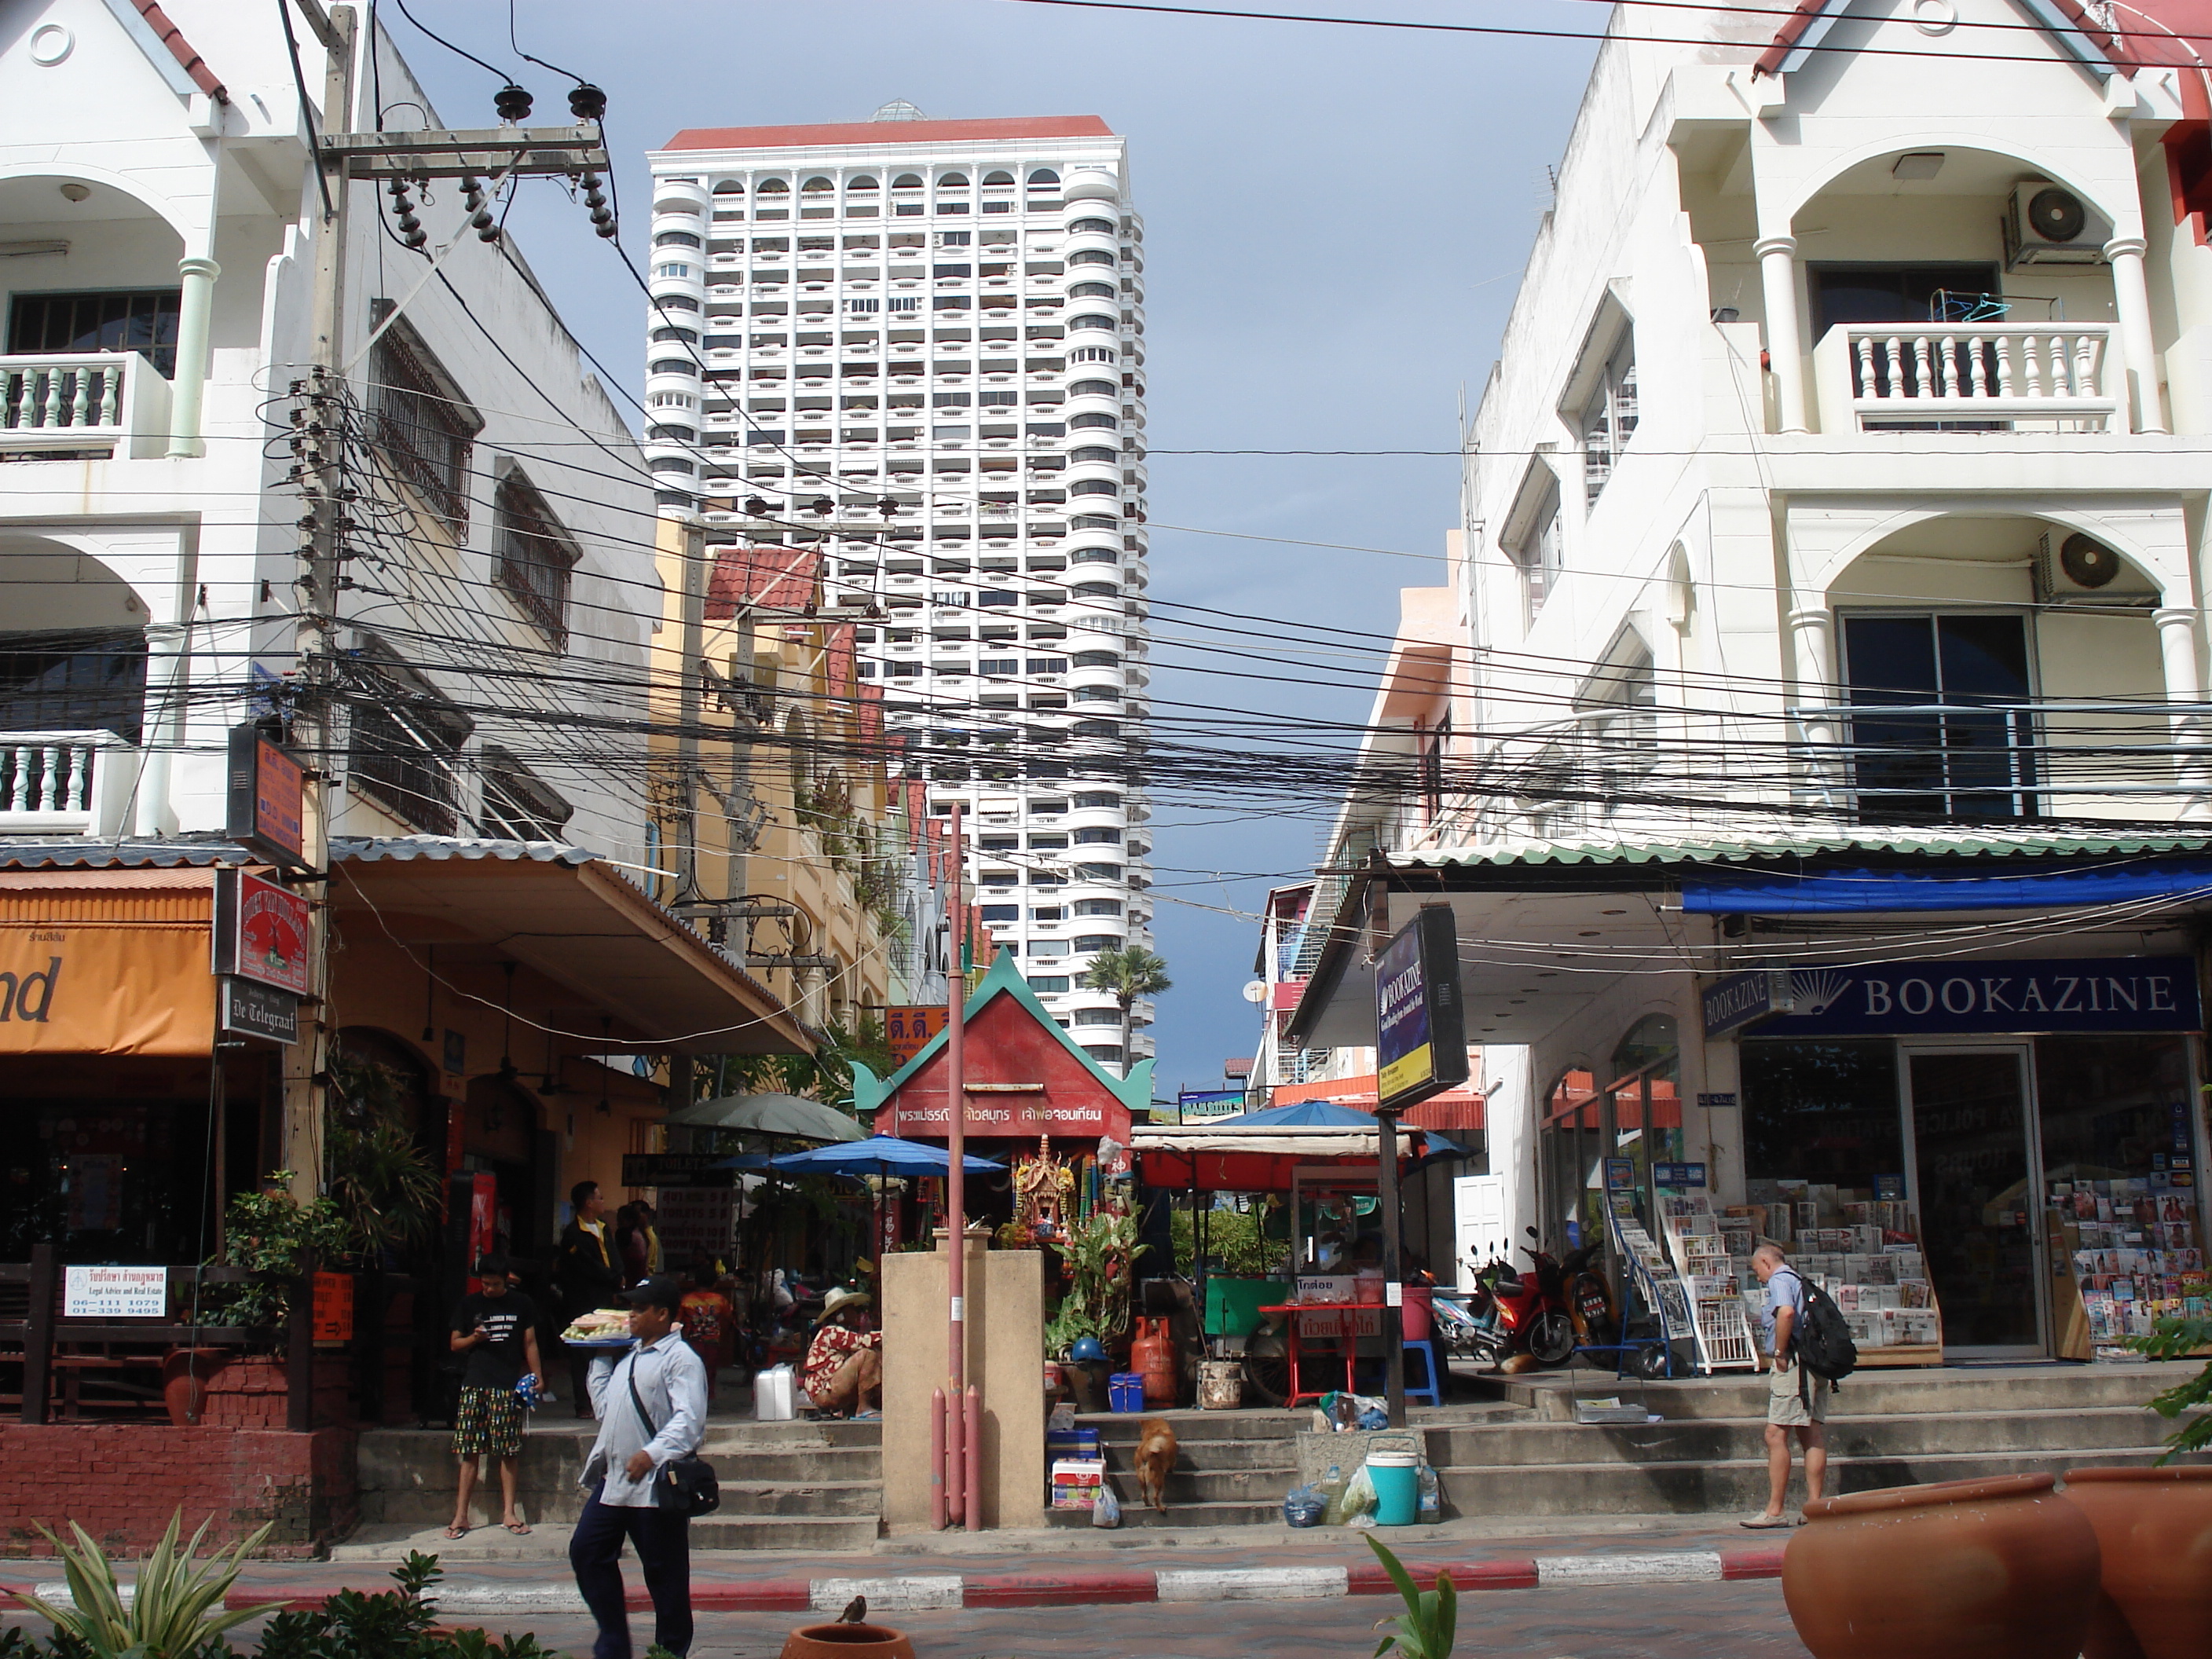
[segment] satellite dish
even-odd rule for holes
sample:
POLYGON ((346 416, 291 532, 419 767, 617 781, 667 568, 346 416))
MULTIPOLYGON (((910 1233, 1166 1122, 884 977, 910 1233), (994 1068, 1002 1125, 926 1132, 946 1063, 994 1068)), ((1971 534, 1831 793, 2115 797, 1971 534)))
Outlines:
POLYGON ((1247 983, 1243 989, 1243 1000, 1256 1006, 1265 1002, 1269 993, 1266 981, 1255 980, 1247 983))

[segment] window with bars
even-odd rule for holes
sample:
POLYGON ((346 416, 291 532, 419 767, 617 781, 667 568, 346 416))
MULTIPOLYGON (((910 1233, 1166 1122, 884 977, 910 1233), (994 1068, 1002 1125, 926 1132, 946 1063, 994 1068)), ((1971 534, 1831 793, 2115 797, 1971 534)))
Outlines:
POLYGON ((1625 332, 1607 362, 1581 414, 1586 498, 1593 505, 1603 489, 1638 423, 1637 375, 1632 331, 1625 332))
POLYGON ((1519 538, 1506 550, 1521 573, 1525 627, 1532 626, 1556 583, 1564 562, 1562 509, 1558 484, 1555 479, 1548 483, 1519 538))
POLYGON ((496 567, 499 581, 556 650, 565 650, 571 573, 580 555, 542 497, 519 471, 512 471, 501 481, 495 496, 496 567))
POLYGON ((17 294, 11 305, 7 349, 13 356, 137 351, 149 356, 161 376, 173 379, 181 290, 173 288, 151 290, 17 294))
POLYGON ((351 716, 347 769, 354 787, 419 830, 435 835, 453 835, 459 825, 458 775, 461 750, 474 728, 472 721, 439 691, 385 652, 372 652, 356 660, 349 702, 351 716))
POLYGON ((489 838, 527 842, 558 840, 574 807, 505 750, 487 746, 482 767, 481 832, 489 838))
POLYGON ((468 515, 470 461, 473 438, 483 424, 425 347, 402 322, 388 329, 378 340, 373 359, 373 428, 375 442, 398 475, 458 536, 465 532, 468 515))

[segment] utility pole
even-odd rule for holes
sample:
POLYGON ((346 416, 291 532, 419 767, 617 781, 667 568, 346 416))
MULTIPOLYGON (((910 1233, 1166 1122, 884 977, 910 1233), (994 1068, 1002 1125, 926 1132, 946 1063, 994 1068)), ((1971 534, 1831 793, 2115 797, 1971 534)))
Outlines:
POLYGON ((981 1493, 968 1490, 966 1444, 966 1352, 964 1169, 964 1006, 967 987, 962 957, 963 927, 962 805, 957 799, 951 804, 948 856, 951 885, 948 933, 948 1018, 945 1053, 948 1109, 948 1166, 945 1191, 951 1252, 947 1265, 948 1304, 948 1364, 945 1487, 948 1496, 948 1521, 975 1531, 981 1527, 981 1493))
MULTIPOLYGON (((596 88, 580 85, 569 93, 570 111, 582 125, 567 128, 357 132, 353 131, 360 14, 351 6, 325 7, 322 0, 290 0, 325 52, 325 86, 316 155, 319 223, 313 270, 311 362, 291 389, 301 405, 295 417, 295 475, 306 496, 293 726, 294 740, 307 757, 302 796, 305 851, 323 888, 309 939, 310 990, 302 1005, 312 1015, 284 1059, 284 1159, 294 1173, 294 1196, 311 1199, 320 1188, 328 1059, 330 782, 337 744, 335 649, 349 520, 346 476, 348 325, 346 270, 350 186, 356 182, 551 175, 577 178, 592 200, 610 164, 598 123, 605 100, 596 88)), ((596 208, 592 217, 601 236, 616 234, 611 215, 596 208)), ((486 221, 476 229, 481 240, 495 241, 500 231, 486 221)))
POLYGON ((682 838, 678 851, 677 904, 696 903, 701 897, 698 882, 699 842, 700 737, 704 672, 703 649, 706 588, 705 523, 696 513, 687 516, 683 526, 681 611, 681 665, 678 679, 678 728, 677 757, 682 838))

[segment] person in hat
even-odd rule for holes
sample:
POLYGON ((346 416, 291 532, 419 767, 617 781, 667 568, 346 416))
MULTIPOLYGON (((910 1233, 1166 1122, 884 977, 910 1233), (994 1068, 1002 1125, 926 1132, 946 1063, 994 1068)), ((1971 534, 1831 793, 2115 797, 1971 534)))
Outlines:
POLYGON ((880 1410, 882 1389, 880 1335, 866 1330, 866 1313, 872 1301, 866 1292, 840 1287, 825 1297, 822 1321, 811 1340, 803 1370, 802 1384, 816 1411, 827 1414, 847 1414, 880 1410))
POLYGON ((683 1291, 674 1279, 654 1275, 625 1293, 634 1345, 618 1358, 602 1353, 592 1359, 588 1395, 600 1429, 579 1479, 588 1495, 569 1544, 569 1559, 578 1588, 599 1626, 593 1659, 632 1659, 620 1555, 625 1539, 635 1548, 655 1613, 655 1644, 681 1659, 689 1652, 694 1628, 690 1601, 688 1516, 658 1507, 653 1484, 663 1464, 696 1450, 703 1437, 707 1410, 705 1368, 675 1323, 683 1291))

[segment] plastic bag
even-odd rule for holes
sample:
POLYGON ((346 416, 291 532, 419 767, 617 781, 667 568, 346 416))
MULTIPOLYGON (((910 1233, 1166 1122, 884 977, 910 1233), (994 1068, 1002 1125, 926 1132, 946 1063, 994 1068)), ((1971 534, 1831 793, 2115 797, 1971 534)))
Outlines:
POLYGON ((1359 1413, 1353 1426, 1359 1431, 1381 1431, 1389 1427, 1387 1411, 1379 1407, 1370 1407, 1359 1413))
POLYGON ((1341 1522, 1347 1524, 1356 1517, 1371 1512, 1377 1507, 1378 1498, 1366 1465, 1364 1461, 1352 1475, 1340 1506, 1341 1522))
POLYGON ((1120 1525, 1121 1513, 1117 1497, 1110 1486, 1102 1484, 1091 1510, 1091 1526, 1111 1529, 1120 1525))
POLYGON ((1316 1486, 1304 1485, 1294 1488, 1286 1495, 1282 1506, 1285 1521, 1290 1527, 1302 1528, 1314 1527, 1321 1523, 1327 1508, 1328 1498, 1316 1486))
POLYGON ((1054 1407, 1048 1420, 1047 1430, 1048 1433, 1060 1433, 1072 1432, 1076 1427, 1074 1409, 1071 1402, 1062 1401, 1054 1407))
POLYGON ((1441 1520, 1441 1498, 1439 1480, 1433 1467, 1424 1462, 1418 1466, 1419 1498, 1418 1510, 1420 1520, 1425 1522, 1436 1522, 1441 1520))

